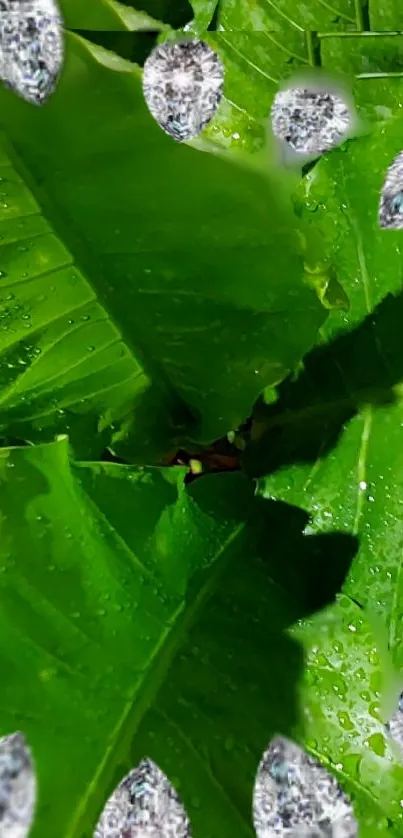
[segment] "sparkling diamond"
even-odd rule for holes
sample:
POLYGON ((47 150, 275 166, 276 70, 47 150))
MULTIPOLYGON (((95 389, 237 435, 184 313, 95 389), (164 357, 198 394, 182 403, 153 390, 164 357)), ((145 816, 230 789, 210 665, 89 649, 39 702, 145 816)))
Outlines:
POLYGON ((195 40, 172 43, 167 42, 155 48, 145 63, 143 75, 143 91, 150 112, 162 129, 177 141, 185 141, 197 136, 211 120, 215 114, 222 96, 224 72, 221 62, 216 53, 205 42, 195 40))
POLYGON ((55 0, 0 0, 0 77, 5 84, 27 101, 36 105, 43 105, 55 89, 63 61, 64 53, 62 30, 62 20, 55 0))
POLYGON ((323 90, 302 88, 283 89, 276 94, 271 113, 272 126, 274 134, 281 140, 285 142, 296 152, 300 154, 321 154, 339 144, 343 139, 351 124, 351 115, 344 101, 336 93, 323 90))
POLYGON ((403 152, 400 152, 389 167, 386 176, 381 193, 379 211, 379 223, 382 228, 399 229, 403 229, 403 152))
POLYGON ((319 762, 293 743, 279 736, 273 739, 263 757, 257 773, 253 803, 253 817, 257 838, 355 838, 358 834, 358 825, 354 817, 350 802, 339 786, 336 780, 319 762))
POLYGON ((165 775, 153 761, 145 759, 123 779, 107 802, 94 834, 94 838, 190 838, 190 825, 184 808, 175 790, 165 775))
POLYGON ((24 736, 18 732, 0 739, 0 835, 4 838, 27 838, 33 819, 36 796, 36 781, 30 754, 24 736))

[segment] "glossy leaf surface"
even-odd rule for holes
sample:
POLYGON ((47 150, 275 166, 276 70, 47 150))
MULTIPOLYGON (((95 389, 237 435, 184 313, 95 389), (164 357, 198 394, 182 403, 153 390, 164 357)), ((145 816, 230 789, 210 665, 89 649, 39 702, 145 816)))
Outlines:
POLYGON ((10 154, 4 157, 0 212, 0 291, 4 323, 11 329, 3 332, 4 432, 7 436, 24 437, 37 440, 35 415, 45 415, 48 431, 72 429, 54 422, 55 411, 73 410, 72 427, 83 414, 95 421, 106 387, 110 411, 100 426, 123 416, 123 425, 115 426, 114 443, 127 441, 129 456, 151 462, 158 451, 167 450, 187 434, 202 441, 214 440, 246 418, 261 388, 280 380, 313 343, 326 312, 304 280, 297 221, 277 179, 268 171, 177 144, 154 123, 143 100, 138 67, 70 34, 65 70, 53 99, 40 114, 5 90, 0 90, 0 101, 10 154), (53 349, 37 358, 34 400, 41 396, 40 410, 30 410, 31 387, 24 389, 33 372, 29 359, 18 361, 26 326, 30 326, 29 346, 53 349), (120 384, 104 352, 112 354, 121 370, 120 384), (16 423, 6 400, 18 394, 16 423), (50 223, 59 237, 42 235, 50 223), (74 260, 88 277, 67 267, 74 260), (47 396, 46 379, 51 374, 54 388, 47 396), (64 283, 53 271, 67 268, 64 283), (62 353, 58 344, 65 338, 69 347, 62 353), (14 333, 14 319, 24 318, 14 333), (29 397, 26 411, 22 396, 29 397))
POLYGON ((0 593, 0 662, 4 678, 0 701, 0 733, 21 728, 30 742, 37 771, 39 795, 33 838, 89 838, 107 799, 121 779, 146 756, 154 761, 175 785, 186 807, 195 837, 252 836, 251 805, 256 769, 271 737, 278 732, 295 739, 333 771, 348 793, 365 830, 381 835, 386 816, 398 825, 403 771, 384 739, 377 709, 385 668, 372 632, 359 608, 346 597, 309 619, 310 611, 332 599, 335 584, 324 576, 313 601, 311 579, 330 551, 354 554, 355 542, 347 535, 307 538, 300 533, 306 517, 295 509, 254 498, 253 489, 241 474, 206 477, 186 488, 183 470, 142 469, 104 463, 75 465, 69 461, 66 438, 50 445, 0 451, 0 495, 2 518, 0 593), (298 593, 294 598, 288 581, 280 575, 285 559, 298 593))
POLYGON ((300 198, 317 229, 321 231, 333 253, 337 276, 350 298, 350 311, 342 314, 332 313, 322 333, 328 341, 307 357, 298 379, 283 386, 277 406, 261 410, 259 432, 265 428, 261 440, 251 445, 244 464, 252 473, 266 475, 260 488, 265 495, 280 498, 304 508, 313 516, 308 532, 345 531, 359 536, 360 547, 347 578, 344 590, 379 617, 388 631, 388 641, 399 671, 403 663, 401 637, 402 614, 401 565, 401 525, 403 464, 400 454, 403 419, 401 384, 403 377, 402 306, 402 278, 403 256, 401 231, 380 228, 378 218, 379 200, 387 169, 401 149, 401 123, 398 119, 381 128, 370 137, 351 142, 345 151, 335 151, 322 160, 306 179, 300 198))

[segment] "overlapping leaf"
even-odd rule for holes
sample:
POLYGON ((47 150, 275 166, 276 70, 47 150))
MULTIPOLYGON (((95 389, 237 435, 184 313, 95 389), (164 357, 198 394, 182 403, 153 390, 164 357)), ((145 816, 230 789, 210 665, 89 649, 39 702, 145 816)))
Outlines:
POLYGON ((100 417, 102 427, 123 414, 126 424, 116 429, 115 438, 129 439, 129 455, 150 462, 158 449, 167 450, 185 433, 205 441, 219 437, 246 417, 260 389, 282 378, 314 341, 325 312, 304 279, 295 217, 271 172, 238 166, 230 160, 177 144, 157 127, 146 108, 136 67, 106 51, 70 35, 65 71, 50 103, 39 113, 6 90, 0 91, 1 109, 14 167, 3 157, 0 217, 0 290, 3 322, 1 371, 3 383, 1 423, 4 435, 35 440, 44 426, 47 434, 64 429, 56 412, 72 411, 66 429, 80 423, 76 415, 90 417, 94 430, 100 417), (47 217, 59 232, 57 241, 40 215, 39 207, 15 170, 28 179, 47 217), (70 268, 73 257, 86 273, 70 268))
POLYGON ((88 838, 106 799, 120 779, 146 755, 155 761, 178 788, 187 809, 195 837, 223 838, 235 834, 252 838, 251 807, 254 778, 261 755, 275 731, 294 737, 333 770, 351 796, 365 834, 382 834, 385 818, 398 825, 403 770, 385 742, 376 707, 380 697, 383 663, 361 609, 345 597, 310 621, 305 615, 333 597, 334 579, 323 571, 313 601, 311 580, 330 551, 354 554, 355 541, 346 535, 307 539, 299 531, 306 518, 295 509, 256 499, 247 480, 239 474, 207 477, 186 488, 183 470, 160 470, 91 463, 78 465, 69 462, 66 438, 49 445, 0 451, 0 502, 2 511, 0 553, 0 659, 3 676, 0 700, 0 735, 21 729, 32 749, 38 776, 38 809, 32 838, 88 838), (286 562, 299 594, 294 599, 278 574, 286 562))
POLYGON ((322 333, 330 342, 309 355, 299 378, 283 387, 278 405, 262 419, 267 429, 260 442, 250 448, 246 463, 254 473, 269 474, 262 483, 262 493, 271 497, 279 497, 306 509, 314 517, 308 532, 329 532, 335 529, 358 534, 360 548, 347 579, 344 590, 377 615, 388 629, 390 646, 399 671, 403 662, 401 636, 403 606, 401 581, 402 551, 401 523, 403 467, 400 442, 403 424, 401 384, 403 378, 402 299, 403 252, 401 231, 380 229, 378 219, 379 198, 387 168, 401 148, 401 122, 397 120, 380 129, 371 137, 351 142, 346 151, 333 152, 319 163, 305 181, 305 209, 332 249, 339 278, 350 297, 350 313, 341 315, 332 314, 322 333))

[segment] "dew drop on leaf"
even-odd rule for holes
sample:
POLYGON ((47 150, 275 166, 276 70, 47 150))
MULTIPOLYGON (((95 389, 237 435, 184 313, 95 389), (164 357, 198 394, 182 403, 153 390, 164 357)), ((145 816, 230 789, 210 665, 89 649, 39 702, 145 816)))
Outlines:
POLYGON ((272 740, 260 763, 257 774, 253 800, 253 820, 258 838, 355 838, 358 834, 358 825, 354 817, 351 804, 334 777, 316 760, 295 744, 283 737, 278 736, 272 740))
POLYGON ((400 152, 388 168, 384 183, 381 192, 379 211, 379 224, 381 228, 398 229, 403 229, 403 152, 400 152))
POLYGON ((0 29, 0 77, 5 85, 13 90, 24 99, 32 104, 43 105, 55 89, 64 58, 64 50, 62 30, 62 19, 55 0, 1 0, 0 5, 1 12, 0 29))
POLYGON ((24 737, 21 733, 14 733, 0 739, 0 832, 1 838, 26 838, 32 825, 36 798, 36 780, 30 752, 24 737))
POLYGON ((190 825, 184 808, 176 791, 166 776, 152 760, 146 758, 122 780, 107 802, 94 833, 94 838, 191 838, 190 825))
POLYGON ((325 90, 303 87, 297 87, 278 91, 274 99, 271 112, 271 118, 273 131, 276 137, 283 141, 299 154, 321 154, 338 145, 345 137, 351 123, 351 117, 348 107, 340 96, 325 90))
POLYGON ((174 43, 166 42, 154 49, 144 64, 143 77, 143 89, 145 100, 152 115, 163 130, 177 141, 182 142, 197 136, 211 120, 215 114, 222 96, 224 73, 223 66, 217 54, 205 43, 197 39, 174 43))

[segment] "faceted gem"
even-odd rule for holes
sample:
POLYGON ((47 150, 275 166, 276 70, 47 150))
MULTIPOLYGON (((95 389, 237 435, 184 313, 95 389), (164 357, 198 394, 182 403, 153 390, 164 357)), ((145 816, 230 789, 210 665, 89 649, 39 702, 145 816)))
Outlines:
POLYGON ((64 58, 64 48, 62 32, 62 20, 55 0, 0 0, 0 77, 4 84, 30 103, 37 105, 43 105, 55 89, 64 58))
POLYGON ((145 62, 143 76, 143 89, 146 102, 152 115, 163 130, 178 142, 185 141, 197 136, 211 120, 215 114, 222 96, 224 72, 220 59, 208 45, 198 39, 176 43, 167 42, 155 48, 145 62))

